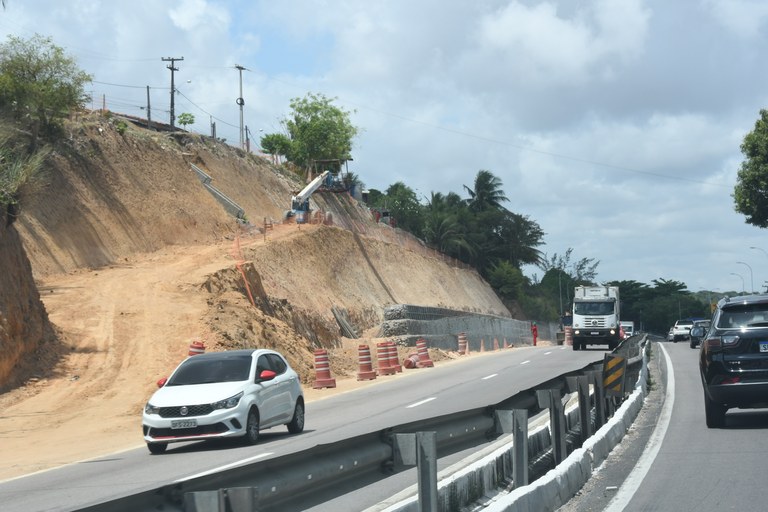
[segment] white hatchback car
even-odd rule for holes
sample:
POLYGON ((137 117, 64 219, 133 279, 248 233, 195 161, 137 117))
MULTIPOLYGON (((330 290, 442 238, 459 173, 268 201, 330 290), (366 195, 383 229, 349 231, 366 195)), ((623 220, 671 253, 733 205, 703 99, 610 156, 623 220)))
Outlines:
POLYGON ((219 352, 212 352, 188 357, 176 368, 167 380, 157 383, 162 386, 150 398, 143 411, 143 435, 151 454, 163 453, 169 443, 235 437, 242 437, 249 445, 258 442, 260 430, 284 424, 290 433, 301 433, 304 428, 305 413, 303 392, 298 375, 279 352, 265 349, 248 349, 219 352))

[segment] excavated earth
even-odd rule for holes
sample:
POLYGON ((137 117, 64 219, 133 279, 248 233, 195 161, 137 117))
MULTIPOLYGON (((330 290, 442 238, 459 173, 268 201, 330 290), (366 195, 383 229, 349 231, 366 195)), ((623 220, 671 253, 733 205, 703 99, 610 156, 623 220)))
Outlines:
MULTIPOLYGON (((304 186, 302 181, 264 157, 246 153, 209 138, 183 133, 158 133, 92 113, 68 121, 65 139, 57 143, 37 186, 24 190, 19 216, 5 215, 0 230, 0 368, 0 480, 142 445, 140 414, 158 379, 168 374, 188 353, 191 342, 203 341, 207 351, 264 346, 282 351, 301 376, 309 401, 381 380, 357 382, 359 345, 377 346, 384 307, 398 303, 449 308, 508 317, 510 313, 478 274, 430 251, 407 234, 374 223, 367 209, 346 193, 318 192, 313 198, 319 224, 283 223, 291 195, 304 186), (243 208, 247 222, 235 221, 202 185, 190 164, 207 171, 213 184, 243 208), (336 389, 314 389, 314 349, 327 348, 336 389), (354 327, 358 337, 343 337, 333 311, 354 327)), ((437 365, 457 357, 455 353, 429 349, 437 365)), ((413 350, 401 346, 401 358, 413 350)), ((355 172, 365 180, 364 169, 355 172)))

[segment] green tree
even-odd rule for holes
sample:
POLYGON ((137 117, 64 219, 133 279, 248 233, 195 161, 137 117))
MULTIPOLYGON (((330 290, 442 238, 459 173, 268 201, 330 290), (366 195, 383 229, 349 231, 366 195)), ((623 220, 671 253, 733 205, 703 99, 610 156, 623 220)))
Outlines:
POLYGON ((488 273, 488 282, 504 301, 519 300, 523 295, 523 286, 525 282, 525 278, 519 268, 506 261, 501 261, 491 267, 488 273))
POLYGON ((336 159, 348 161, 351 157, 352 142, 359 130, 350 121, 350 112, 333 105, 333 100, 321 94, 308 93, 304 98, 295 98, 291 100, 290 105, 292 112, 289 117, 282 121, 290 137, 291 143, 290 150, 287 155, 288 159, 309 172, 313 170, 315 161, 336 159))
POLYGON ((397 223, 397 226, 408 231, 418 237, 422 237, 423 227, 423 207, 419 202, 417 197, 415 191, 401 182, 397 182, 386 189, 386 205, 397 223))
POLYGON ((287 135, 279 133, 273 133, 271 134, 267 134, 262 137, 260 141, 261 148, 267 153, 271 155, 274 163, 280 163, 280 157, 288 155, 291 148, 291 140, 287 135))
POLYGON ((747 223, 763 228, 768 227, 768 110, 760 109, 760 118, 756 121, 754 129, 745 136, 740 150, 746 158, 741 164, 737 176, 737 181, 732 194, 737 212, 745 215, 747 223))
POLYGON ((195 120, 195 118, 193 114, 184 112, 180 114, 177 119, 178 124, 185 127, 188 125, 194 124, 195 120))
POLYGON ((470 209, 476 212, 480 212, 490 210, 498 210, 502 209, 501 203, 508 201, 502 189, 503 185, 501 179, 493 175, 490 171, 480 169, 475 178, 473 190, 465 185, 464 187, 470 196, 468 203, 470 209))
POLYGON ((0 111, 9 114, 14 121, 31 130, 34 144, 40 134, 57 127, 61 119, 67 116, 72 109, 82 108, 89 98, 84 91, 84 85, 92 79, 90 75, 79 69, 73 58, 66 55, 63 49, 53 44, 50 38, 37 35, 28 40, 9 35, 8 41, 0 46, 0 111))

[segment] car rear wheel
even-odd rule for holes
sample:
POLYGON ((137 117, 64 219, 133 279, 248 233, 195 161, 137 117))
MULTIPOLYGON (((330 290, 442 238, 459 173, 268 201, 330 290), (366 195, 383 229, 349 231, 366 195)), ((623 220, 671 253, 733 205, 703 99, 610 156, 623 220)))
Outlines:
POLYGON ((727 408, 711 400, 706 394, 704 395, 705 407, 706 423, 708 428, 722 428, 725 423, 725 416, 727 408))
POLYGON ((147 443, 147 446, 151 454, 156 455, 161 454, 165 452, 167 448, 167 443, 147 443))
POLYGON ((292 434, 297 434, 302 432, 304 428, 305 415, 305 411, 303 402, 300 398, 296 404, 293 416, 291 420, 287 425, 288 431, 292 434))
POLYGON ((259 440, 260 434, 260 423, 258 411, 254 408, 251 408, 249 412, 246 425, 245 442, 250 445, 256 444, 259 440))

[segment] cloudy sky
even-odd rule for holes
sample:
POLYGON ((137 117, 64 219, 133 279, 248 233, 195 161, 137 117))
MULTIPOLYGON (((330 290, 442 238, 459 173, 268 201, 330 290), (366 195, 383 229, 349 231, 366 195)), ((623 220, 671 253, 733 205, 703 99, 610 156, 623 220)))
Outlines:
MULTIPOLYGON (((177 58, 175 113, 195 114, 194 130, 209 135, 214 121, 218 136, 239 144, 239 87, 242 74, 244 121, 253 137, 281 130, 280 120, 289 112, 289 100, 314 92, 334 98, 337 105, 352 112, 352 122, 360 128, 350 167, 368 187, 382 190, 401 180, 425 199, 433 192, 455 192, 464 197, 478 170, 487 169, 502 180, 509 210, 536 220, 547 235, 541 250, 549 256, 573 249, 573 259, 599 259, 598 280, 634 280, 650 285, 654 279, 681 280, 690 290, 739 291, 761 290, 768 279, 768 232, 747 224, 733 209, 732 193, 742 156, 740 144, 768 103, 768 2, 757 0, 492 0, 476 1, 440 0, 284 0, 8 0, 0 17, 0 37, 48 35, 94 77, 92 106, 145 117, 148 85, 152 118, 169 122, 171 73, 164 58, 177 58)), ((528 276, 542 273, 534 267, 523 269, 528 276)))

